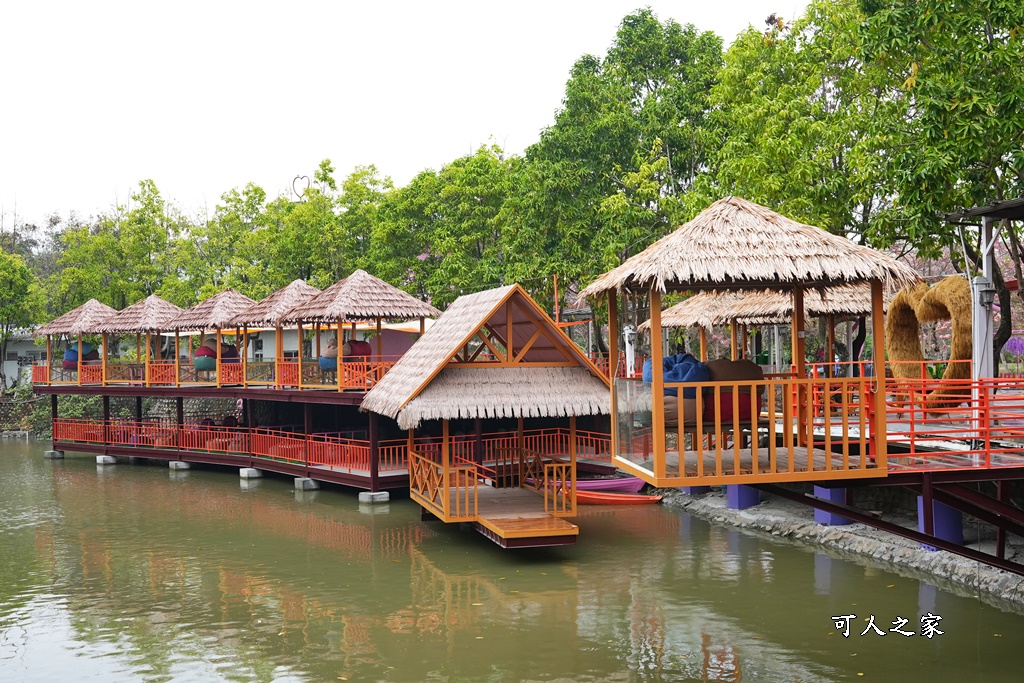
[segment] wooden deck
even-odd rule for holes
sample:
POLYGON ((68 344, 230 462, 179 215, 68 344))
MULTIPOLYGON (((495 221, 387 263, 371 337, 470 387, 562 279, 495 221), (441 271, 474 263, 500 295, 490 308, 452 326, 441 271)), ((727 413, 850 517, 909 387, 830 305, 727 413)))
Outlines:
MULTIPOLYGON (((544 510, 544 499, 542 495, 531 490, 517 487, 499 488, 481 485, 478 489, 478 506, 476 518, 473 522, 478 531, 502 547, 531 547, 575 544, 579 531, 578 526, 544 510)), ((453 488, 449 493, 454 507, 456 492, 453 488)))
MULTIPOLYGON (((683 466, 681 470, 679 451, 666 453, 665 464, 665 477, 675 480, 672 485, 683 486, 762 483, 766 475, 774 477, 782 476, 787 481, 816 481, 837 478, 885 477, 870 458, 864 463, 859 455, 837 453, 797 446, 790 449, 778 448, 773 455, 768 448, 744 448, 737 450, 731 447, 719 450, 683 451, 683 466)), ((639 470, 654 475, 655 462, 650 456, 634 460, 619 458, 624 469, 631 471, 639 470)))

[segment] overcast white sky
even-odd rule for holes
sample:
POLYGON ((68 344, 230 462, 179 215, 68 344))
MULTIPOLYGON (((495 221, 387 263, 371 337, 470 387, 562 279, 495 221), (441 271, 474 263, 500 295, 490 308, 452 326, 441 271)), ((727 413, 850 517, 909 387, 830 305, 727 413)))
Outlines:
POLYGON ((140 179, 152 178, 165 197, 192 215, 213 209, 223 192, 253 180, 272 197, 289 190, 295 175, 310 175, 322 159, 331 158, 339 181, 358 165, 374 164, 401 186, 424 168, 437 168, 493 139, 509 153, 521 153, 554 118, 572 63, 585 53, 604 55, 623 16, 647 5, 662 19, 672 18, 724 36, 727 45, 748 23, 760 28, 773 11, 789 20, 805 8, 806 0, 680 0, 673 2, 630 0, 475 2, 432 1, 232 2, 221 0, 46 2, 4 0, 0 5, 0 211, 9 230, 16 210, 20 222, 41 222, 49 213, 93 215, 127 198, 140 179))

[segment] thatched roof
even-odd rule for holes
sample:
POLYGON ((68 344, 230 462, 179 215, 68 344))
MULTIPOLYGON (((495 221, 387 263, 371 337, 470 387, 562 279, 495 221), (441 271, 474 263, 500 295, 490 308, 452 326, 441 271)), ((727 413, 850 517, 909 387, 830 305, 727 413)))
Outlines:
MULTIPOLYGON (((663 327, 701 327, 709 329, 715 326, 728 324, 733 320, 746 324, 776 324, 788 322, 792 317, 792 298, 790 292, 734 290, 701 292, 663 311, 661 318, 663 327)), ((870 288, 867 284, 841 285, 821 290, 809 290, 804 293, 804 307, 806 315, 814 317, 829 315, 842 318, 870 315, 872 308, 870 288)), ((892 295, 888 292, 883 298, 883 306, 887 307, 892 295)), ((646 331, 651 323, 647 320, 639 326, 639 331, 646 331)))
POLYGON ((183 312, 175 327, 179 330, 196 330, 219 329, 227 327, 234 327, 233 319, 241 313, 255 304, 253 300, 230 288, 227 288, 183 312))
POLYGON ((400 425, 417 425, 422 419, 473 417, 582 415, 609 412, 609 392, 607 382, 578 346, 567 337, 533 301, 518 284, 459 297, 364 398, 360 409, 386 415, 398 420, 400 425), (486 326, 502 338, 510 341, 514 353, 534 341, 520 360, 532 363, 559 363, 572 359, 578 367, 500 367, 484 365, 473 367, 450 367, 449 362, 486 326), (536 335, 538 325, 542 326, 542 334, 536 335))
POLYGON ((80 306, 66 313, 34 331, 35 336, 68 334, 73 335, 95 333, 99 325, 105 320, 116 314, 116 310, 94 299, 90 299, 80 306))
POLYGON ((119 334, 124 333, 137 333, 154 332, 173 329, 177 318, 182 314, 183 309, 155 295, 151 295, 145 299, 136 303, 104 321, 95 331, 119 334))
POLYGON ((423 420, 442 419, 479 418, 558 417, 603 414, 610 413, 610 393, 607 385, 585 368, 579 367, 495 367, 482 371, 478 368, 457 367, 444 369, 433 381, 401 410, 397 418, 400 429, 416 429, 423 420))
POLYGON ((738 197, 728 197, 714 203, 689 222, 597 279, 580 293, 580 300, 602 295, 613 290, 657 290, 663 292, 674 290, 727 288, 789 288, 796 283, 811 288, 879 279, 887 290, 895 291, 920 279, 912 269, 889 256, 812 226, 799 223, 757 204, 738 197))
POLYGON ((384 319, 407 319, 423 317, 436 317, 441 314, 436 308, 362 270, 356 270, 352 274, 324 290, 304 303, 297 306, 283 315, 280 321, 290 323, 321 323, 332 324, 340 321, 350 321, 384 319))
POLYGON ((260 327, 277 327, 281 322, 281 317, 290 310, 306 302, 321 291, 300 279, 296 279, 284 287, 274 292, 267 297, 243 310, 231 320, 230 324, 237 326, 260 327))

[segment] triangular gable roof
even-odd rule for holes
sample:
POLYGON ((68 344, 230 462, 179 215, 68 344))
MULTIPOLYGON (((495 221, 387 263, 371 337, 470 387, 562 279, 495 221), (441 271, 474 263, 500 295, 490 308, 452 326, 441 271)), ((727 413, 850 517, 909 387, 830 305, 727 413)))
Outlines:
POLYGON ((433 318, 440 315, 440 311, 400 289, 362 270, 357 270, 348 276, 281 316, 281 322, 334 324, 340 321, 387 319, 433 318))
POLYGON ((253 300, 229 287, 184 311, 174 327, 180 330, 196 330, 219 329, 226 327, 234 327, 233 319, 240 313, 255 304, 253 300))
POLYGON ((175 320, 182 314, 184 310, 154 294, 128 307, 105 320, 96 331, 119 334, 124 333, 142 333, 173 329, 175 320))
POLYGON ((69 334, 74 335, 95 333, 104 320, 116 314, 117 310, 94 299, 90 299, 80 306, 62 315, 34 331, 34 336, 61 334, 69 334))
POLYGON ((469 417, 524 416, 608 413, 608 380, 573 341, 562 331, 518 284, 459 297, 363 399, 361 409, 396 418, 415 399, 422 396, 443 372, 453 375, 436 384, 464 387, 469 372, 476 373, 477 385, 486 385, 491 377, 501 376, 503 384, 523 386, 543 377, 543 382, 550 385, 554 379, 570 390, 559 397, 552 397, 549 391, 535 396, 508 393, 500 406, 487 403, 482 396, 465 391, 446 394, 443 406, 433 399, 429 411, 399 420, 399 425, 418 424, 420 419, 469 417), (452 363, 472 343, 478 343, 504 353, 508 344, 482 341, 479 332, 503 341, 509 339, 508 330, 510 326, 513 363, 490 362, 452 363), (487 373, 486 369, 500 369, 498 373, 487 373))
POLYGON ((741 288, 755 289, 774 288, 789 289, 798 284, 808 288, 880 280, 885 288, 894 291, 919 281, 917 272, 892 257, 816 227, 800 223, 760 205, 738 197, 727 197, 712 204, 693 219, 610 271, 600 276, 580 293, 579 300, 601 296, 610 291, 653 289, 662 292, 685 289, 741 288))
POLYGON ((232 319, 230 323, 237 326, 246 325, 252 327, 275 327, 281 323, 282 316, 292 309, 308 301, 322 291, 308 284, 303 280, 297 279, 244 310, 232 319))

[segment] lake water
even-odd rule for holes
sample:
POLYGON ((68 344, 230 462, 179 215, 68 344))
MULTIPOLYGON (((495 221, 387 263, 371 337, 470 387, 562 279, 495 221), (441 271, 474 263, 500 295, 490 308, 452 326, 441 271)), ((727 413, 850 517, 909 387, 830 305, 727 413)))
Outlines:
POLYGON ((92 456, 71 454, 63 461, 43 460, 44 443, 0 442, 0 681, 802 681, 1021 681, 1024 617, 910 578, 709 524, 659 505, 630 508, 583 507, 578 546, 540 551, 502 550, 468 527, 419 522, 419 507, 406 499, 375 507, 358 505, 355 493, 337 489, 297 493, 288 479, 267 478, 248 488, 232 470, 169 471, 165 466, 97 466, 92 456), (941 635, 922 636, 921 616, 935 615, 941 635), (833 618, 854 613, 848 638, 835 627, 833 618), (889 630, 903 617, 909 637, 889 630), (869 629, 871 614, 884 637, 869 629))

